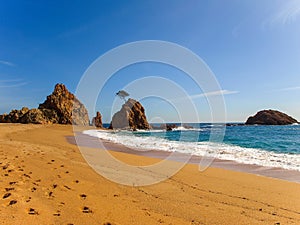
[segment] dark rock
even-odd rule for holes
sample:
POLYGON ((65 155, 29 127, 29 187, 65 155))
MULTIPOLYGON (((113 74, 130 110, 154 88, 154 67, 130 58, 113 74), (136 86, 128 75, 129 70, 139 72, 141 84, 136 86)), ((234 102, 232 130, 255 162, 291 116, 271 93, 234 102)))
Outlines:
POLYGON ((100 112, 97 112, 96 115, 97 116, 92 119, 92 125, 99 128, 103 128, 102 117, 100 112))
POLYGON ((274 110, 264 110, 259 112, 254 116, 250 116, 247 120, 245 124, 248 125, 256 125, 254 124, 261 125, 287 125, 291 124, 298 123, 298 121, 284 113, 274 110))
POLYGON ((127 102, 122 106, 121 110, 114 114, 110 127, 112 129, 130 129, 134 130, 139 129, 150 129, 150 126, 146 118, 145 111, 142 105, 137 101, 133 99, 129 98, 127 102))
POLYGON ((166 131, 171 131, 176 128, 177 128, 179 127, 175 124, 166 124, 166 131))

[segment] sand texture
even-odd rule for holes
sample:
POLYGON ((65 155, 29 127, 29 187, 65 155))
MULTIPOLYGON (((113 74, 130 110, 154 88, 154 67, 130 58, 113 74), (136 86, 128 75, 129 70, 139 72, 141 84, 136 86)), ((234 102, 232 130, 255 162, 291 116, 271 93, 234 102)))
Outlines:
MULTIPOLYGON (((300 184, 256 175, 215 168, 210 168, 203 172, 199 172, 197 165, 189 164, 171 178, 158 184, 142 187, 125 186, 109 181, 94 171, 84 160, 77 146, 68 142, 66 138, 73 135, 72 126, 54 125, 36 125, 0 124, 0 224, 8 225, 13 224, 59 224, 90 225, 117 224, 121 225, 160 224, 190 224, 194 225, 203 224, 213 225, 220 224, 300 224, 300 184)), ((111 152, 115 157, 126 163, 146 165, 159 161, 158 159, 118 152, 111 152)), ((110 166, 111 173, 119 173, 110 166)))

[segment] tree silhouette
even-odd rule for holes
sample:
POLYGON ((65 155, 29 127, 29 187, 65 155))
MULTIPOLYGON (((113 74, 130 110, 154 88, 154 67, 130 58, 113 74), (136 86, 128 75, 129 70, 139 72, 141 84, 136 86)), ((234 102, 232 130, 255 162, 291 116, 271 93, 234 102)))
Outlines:
POLYGON ((126 92, 127 91, 121 90, 119 91, 115 94, 126 102, 126 99, 124 99, 130 95, 126 92))

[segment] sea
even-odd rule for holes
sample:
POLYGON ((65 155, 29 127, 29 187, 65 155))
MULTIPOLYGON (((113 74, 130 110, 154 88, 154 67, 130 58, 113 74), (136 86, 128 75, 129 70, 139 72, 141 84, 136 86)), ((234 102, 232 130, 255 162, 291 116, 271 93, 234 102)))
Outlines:
MULTIPOLYGON (((231 126, 226 126, 222 124, 197 123, 177 124, 178 127, 170 131, 159 129, 160 124, 153 124, 153 126, 159 128, 152 130, 124 131, 86 130, 83 133, 100 139, 119 144, 121 144, 139 151, 157 150, 161 151, 186 153, 197 156, 210 156, 218 159, 234 161, 238 163, 255 165, 267 167, 284 168, 282 169, 300 171, 300 125, 296 124, 283 126, 265 126, 261 125, 247 126, 241 126, 237 124, 231 124, 231 126), (218 138, 211 138, 213 136, 218 138)), ((110 124, 104 124, 107 128, 110 124)))

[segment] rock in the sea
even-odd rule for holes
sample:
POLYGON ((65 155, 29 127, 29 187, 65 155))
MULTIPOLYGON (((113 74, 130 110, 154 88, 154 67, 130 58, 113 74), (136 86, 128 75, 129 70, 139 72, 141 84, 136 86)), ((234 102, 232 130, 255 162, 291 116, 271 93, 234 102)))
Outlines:
POLYGON ((102 119, 101 113, 99 112, 96 113, 96 118, 95 116, 92 120, 92 125, 98 128, 103 128, 102 119))
POLYGON ((110 128, 117 129, 129 129, 133 130, 140 129, 146 129, 146 130, 150 129, 150 126, 147 120, 145 113, 144 107, 137 101, 133 99, 129 98, 127 102, 122 106, 121 110, 114 114, 112 121, 110 125, 110 128))
POLYGON ((45 102, 39 105, 38 109, 47 109, 55 111, 58 117, 58 123, 61 124, 88 125, 89 125, 89 121, 87 109, 85 107, 74 95, 75 94, 70 93, 65 86, 66 85, 60 84, 56 84, 55 88, 52 94, 48 96, 45 102))
POLYGON ((67 89, 64 84, 57 84, 52 94, 48 96, 45 102, 40 105, 38 109, 29 109, 26 107, 24 107, 20 110, 13 110, 8 114, 0 115, 0 122, 5 123, 23 123, 46 124, 53 124, 57 123, 62 124, 87 125, 89 125, 88 113, 86 109, 82 103, 71 93, 67 89))
POLYGON ((298 121, 284 113, 274 110, 264 110, 257 113, 257 114, 248 118, 245 124, 248 125, 256 125, 254 124, 261 125, 287 125, 291 124, 298 123, 298 121))
POLYGON ((167 131, 172 131, 174 129, 179 127, 175 124, 164 124, 160 126, 167 131))

